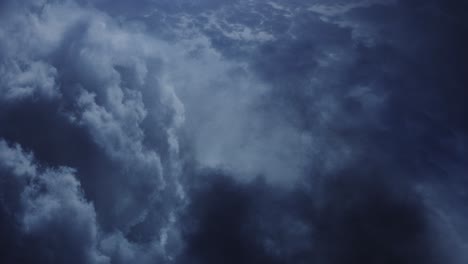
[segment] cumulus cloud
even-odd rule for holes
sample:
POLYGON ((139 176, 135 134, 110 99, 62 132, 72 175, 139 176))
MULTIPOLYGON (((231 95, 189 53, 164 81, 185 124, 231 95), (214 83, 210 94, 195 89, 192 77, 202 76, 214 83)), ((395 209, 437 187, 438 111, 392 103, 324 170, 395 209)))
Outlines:
POLYGON ((58 92, 55 82, 55 78, 57 73, 56 69, 51 66, 40 61, 36 62, 30 62, 22 63, 15 61, 10 61, 2 65, 0 69, 2 81, 5 83, 1 84, 2 90, 2 94, 5 101, 15 100, 36 95, 37 96, 43 96, 47 98, 57 96, 58 92))
POLYGON ((0 8, 0 203, 1 259, 6 263, 170 263, 387 263, 465 263, 467 209, 461 205, 466 198, 467 110, 465 103, 467 29, 461 11, 465 5, 449 1, 406 2, 400 1, 211 1, 107 1, 69 0, 65 1, 1 1, 0 8))
MULTIPOLYGON (((34 151, 38 161, 53 167, 67 166, 75 169, 50 169, 36 177, 43 183, 33 186, 26 191, 25 199, 30 196, 37 198, 27 204, 25 224, 32 233, 38 233, 37 237, 48 236, 55 241, 70 239, 70 244, 63 243, 63 257, 71 258, 80 247, 97 244, 97 226, 101 226, 104 234, 124 233, 127 240, 138 224, 150 225, 159 221, 158 225, 145 235, 155 243, 160 242, 160 233, 171 227, 171 213, 183 197, 183 189, 178 182, 178 140, 174 130, 179 125, 182 113, 176 97, 170 89, 162 88, 158 80, 152 76, 159 66, 165 44, 152 37, 146 36, 138 26, 119 25, 115 20, 99 10, 69 1, 37 4, 9 5, 12 12, 18 12, 18 17, 3 16, 2 35, 12 35, 2 39, 2 46, 6 48, 2 54, 2 80, 4 122, 15 122, 12 126, 2 128, 2 135, 11 141, 18 141, 34 151), (55 221, 77 223, 77 228, 69 232, 61 227, 56 227, 55 221), (95 206, 81 205, 81 186, 84 194, 95 206), (51 187, 50 193, 42 195, 42 185, 51 187), (56 220, 61 211, 69 218, 56 220), (35 130, 36 136, 32 137, 28 131, 35 130), (68 201, 75 192, 80 195, 68 201)), ((113 259, 92 253, 76 260, 83 263, 113 259)), ((56 255, 60 248, 53 248, 49 254, 56 255)), ((50 262, 63 262, 60 256, 50 262)), ((153 252, 154 248, 149 246, 144 251, 153 252)))
POLYGON ((84 198, 79 182, 75 178, 73 169, 65 167, 53 168, 45 168, 37 165, 32 155, 26 152, 17 144, 8 144, 2 139, 0 143, 0 152, 1 160, 0 167, 2 171, 2 214, 9 212, 11 213, 4 215, 17 232, 3 238, 6 241, 10 240, 12 252, 8 255, 1 255, 6 264, 25 261, 33 261, 41 263, 58 263, 62 262, 77 263, 108 263, 108 259, 101 254, 97 248, 98 230, 95 211, 93 205, 84 198), (14 186, 12 190, 7 189, 14 186))

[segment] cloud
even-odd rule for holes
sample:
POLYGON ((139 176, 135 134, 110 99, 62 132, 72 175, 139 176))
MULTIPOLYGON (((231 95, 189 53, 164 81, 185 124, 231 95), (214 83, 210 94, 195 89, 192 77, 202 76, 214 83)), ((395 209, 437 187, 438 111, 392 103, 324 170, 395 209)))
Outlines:
POLYGON ((223 261, 230 263, 305 263, 315 261, 322 263, 373 263, 379 261, 393 263, 459 263, 457 257, 462 252, 460 248, 445 247, 449 238, 443 237, 447 231, 443 219, 433 214, 430 207, 413 188, 409 182, 400 181, 396 185, 387 173, 377 168, 349 168, 331 176, 324 177, 319 181, 310 182, 294 190, 272 189, 264 182, 238 183, 221 171, 203 171, 196 175, 206 180, 216 176, 213 180, 193 185, 191 192, 193 199, 183 228, 186 239, 185 251, 179 263, 216 263, 223 261))
POLYGON ((79 0, 73 1, 2 1, 0 7, 0 133, 1 194, 0 205, 1 257, 7 263, 53 262, 108 263, 206 263, 219 262, 268 263, 367 263, 391 261, 404 263, 464 263, 467 235, 464 220, 468 215, 465 206, 467 130, 465 99, 467 34, 461 4, 450 1, 405 2, 401 1, 271 1, 267 2, 243 1, 96 1, 79 0))
MULTIPOLYGON (((253 97, 253 108, 259 111, 226 118, 237 122, 214 126, 223 132, 221 143, 212 145, 213 161, 235 178, 236 170, 222 164, 235 164, 235 151, 247 141, 243 156, 249 161, 266 159, 273 153, 281 153, 281 146, 297 150, 299 145, 306 150, 275 162, 255 163, 265 171, 270 168, 284 179, 317 182, 323 177, 331 177, 347 168, 350 180, 342 184, 354 186, 360 190, 368 183, 385 193, 377 198, 376 205, 366 200, 374 195, 371 190, 366 190, 356 203, 351 202, 349 216, 338 201, 332 217, 322 210, 315 213, 324 215, 323 221, 345 221, 356 216, 364 223, 369 216, 369 228, 386 229, 380 226, 396 224, 359 212, 368 210, 377 214, 381 205, 395 217, 395 222, 400 221, 402 230, 415 219, 423 219, 413 225, 424 233, 422 241, 396 233, 394 239, 408 242, 406 249, 425 253, 427 248, 438 256, 420 255, 414 262, 441 261, 445 259, 454 263, 462 262, 466 256, 462 253, 466 244, 459 236, 465 228, 458 224, 461 208, 449 206, 436 193, 447 193, 441 189, 465 186, 466 182, 457 175, 466 169, 464 163, 466 128, 461 118, 466 109, 461 107, 465 92, 460 89, 467 80, 460 70, 467 67, 455 57, 465 55, 459 45, 466 42, 464 25, 455 11, 435 0, 429 4, 403 3, 369 6, 350 9, 336 19, 324 19, 315 15, 299 11, 288 25, 287 35, 282 27, 274 28, 272 35, 276 37, 274 42, 248 45, 223 39, 221 32, 209 32, 214 48, 226 57, 244 62, 259 83, 268 88, 260 97, 253 97), (279 140, 266 140, 269 132, 261 132, 262 137, 249 142, 252 129, 236 129, 236 125, 241 124, 245 116, 254 123, 258 115, 272 134, 282 130, 275 130, 273 123, 278 122, 280 128, 295 132, 286 137, 295 140, 304 135, 307 141, 291 145, 279 140), (372 164, 382 166, 374 183, 363 182, 359 179, 362 169, 372 164), (293 167, 298 164, 306 164, 306 173, 301 169, 302 177, 297 177, 294 170, 280 171, 275 166, 293 167), (415 197, 407 201, 392 185, 412 186, 404 192, 415 197), (439 14, 442 10, 454 18, 441 23, 439 14), (253 150, 255 143, 267 147, 257 152, 253 150), (441 244, 426 244, 432 239, 438 240, 441 244), (416 187, 422 188, 428 192, 418 193, 416 187), (406 214, 406 210, 415 211, 413 216, 406 214), (287 162, 303 159, 307 162, 287 162), (416 21, 428 21, 422 24, 416 21)), ((353 255, 353 244, 370 246, 364 235, 363 240, 346 243, 338 257, 372 262, 373 254, 353 255)), ((378 241, 388 259, 396 258, 400 261, 410 261, 414 256, 394 253, 393 241, 373 237, 370 241, 378 241)), ((344 236, 354 238, 362 235, 351 234, 356 224, 340 222, 326 231, 324 236, 334 237, 331 230, 343 228, 344 236)), ((208 221, 195 236, 209 244, 219 239, 208 230, 215 224, 208 221)), ((348 239, 336 234, 337 238, 330 241, 330 252, 340 251, 339 242, 348 239)), ((218 257, 207 250, 199 249, 201 262, 218 257)), ((449 195, 457 205, 466 197, 461 191, 449 195)), ((228 238, 238 237, 243 231, 235 230, 228 238)), ((249 167, 244 163, 238 163, 238 171, 249 167)), ((333 262, 333 256, 317 256, 333 262)), ((269 180, 275 177, 272 171, 265 176, 269 180)), ((309 191, 322 192, 323 185, 309 191)), ((346 190, 336 189, 334 193, 338 196, 346 190)), ((239 225, 250 227, 249 219, 239 225)), ((215 211, 226 208, 221 202, 215 211)), ((255 252, 265 252, 254 244, 255 252)), ((381 237, 393 236, 384 232, 381 237)))
POLYGON ((24 152, 20 146, 7 144, 2 138, 0 144, 2 179, 1 190, 6 196, 2 196, 2 213, 11 212, 4 216, 16 232, 4 238, 12 243, 10 256, 1 254, 4 262, 10 263, 34 260, 39 263, 59 263, 63 262, 76 263, 108 263, 108 259, 101 254, 97 248, 98 230, 94 206, 83 198, 81 187, 73 174, 74 170, 66 167, 55 168, 44 168, 36 165, 32 155, 24 152), (11 186, 15 186, 14 190, 7 190, 11 186))
MULTIPOLYGON (((155 76, 167 44, 145 34, 138 26, 120 25, 105 13, 90 7, 84 7, 71 2, 45 2, 37 6, 25 3, 22 7, 11 4, 12 11, 19 14, 14 17, 3 17, 2 34, 11 34, 10 38, 2 38, 1 45, 5 48, 1 58, 3 98, 1 122, 13 124, 1 128, 1 135, 11 142, 20 142, 27 149, 33 150, 38 162, 51 169, 37 176, 42 183, 25 191, 27 195, 36 198, 26 208, 28 215, 25 223, 31 231, 31 237, 44 238, 54 241, 64 240, 63 248, 37 249, 41 253, 54 255, 63 250, 63 255, 52 261, 61 262, 76 255, 77 262, 111 261, 100 253, 80 253, 81 238, 85 247, 95 247, 99 242, 97 230, 101 230, 106 237, 118 233, 123 234, 130 244, 139 244, 140 240, 130 241, 138 225, 149 226, 159 221, 158 225, 144 234, 154 245, 160 242, 159 232, 169 233, 171 214, 184 198, 183 189, 179 183, 178 139, 175 131, 183 118, 183 111, 177 97, 170 88, 164 88, 155 76), (55 221, 78 225, 67 234, 55 221), (82 193, 94 206, 81 205, 82 193), (42 195, 40 191, 42 185, 51 187, 50 193, 42 195), (54 169, 63 166, 74 169, 54 169), (64 219, 56 219, 62 212, 64 219), (83 218, 74 215, 83 213, 83 218)), ((156 249, 148 246, 144 251, 151 255, 156 249)), ((35 241, 27 241, 27 245, 34 246, 35 241)))
POLYGON ((58 96, 57 88, 55 83, 55 79, 57 72, 55 68, 40 61, 36 62, 30 62, 22 63, 15 61, 11 61, 11 62, 1 65, 0 72, 3 83, 1 84, 3 97, 5 101, 15 100, 35 95, 41 96, 48 98, 58 96))
POLYGON ((396 2, 392 0, 362 0, 360 1, 351 1, 348 3, 341 3, 341 2, 329 4, 325 4, 321 3, 313 4, 306 9, 309 11, 315 12, 321 15, 328 16, 334 16, 342 14, 350 11, 354 9, 359 8, 382 4, 392 4, 396 2))

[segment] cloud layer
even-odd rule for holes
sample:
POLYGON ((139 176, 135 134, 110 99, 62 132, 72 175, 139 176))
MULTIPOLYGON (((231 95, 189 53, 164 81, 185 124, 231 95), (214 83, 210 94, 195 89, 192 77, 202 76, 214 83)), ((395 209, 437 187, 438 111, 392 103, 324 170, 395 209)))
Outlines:
POLYGON ((466 198, 468 132, 466 98, 467 25, 463 16, 466 5, 457 1, 245 1, 128 1, 47 0, 0 2, 0 199, 1 263, 228 263, 466 263, 468 238, 466 198))

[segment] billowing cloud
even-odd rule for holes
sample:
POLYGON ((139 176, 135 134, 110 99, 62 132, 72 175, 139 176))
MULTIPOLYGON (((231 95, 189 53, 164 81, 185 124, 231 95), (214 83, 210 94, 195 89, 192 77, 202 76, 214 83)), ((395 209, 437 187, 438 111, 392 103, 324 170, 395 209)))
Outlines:
MULTIPOLYGON (((51 254, 60 251, 68 258, 73 259, 74 250, 91 242, 94 247, 102 242, 96 236, 97 229, 103 230, 103 237, 123 235, 124 242, 130 245, 140 240, 130 240, 138 225, 148 226, 158 222, 157 227, 143 235, 153 244, 144 251, 152 252, 159 249, 163 235, 172 224, 174 211, 183 198, 183 189, 178 182, 178 143, 175 131, 184 113, 171 89, 162 87, 158 79, 152 76, 160 66, 166 44, 160 44, 156 38, 145 36, 138 26, 120 26, 115 20, 99 10, 83 7, 73 2, 55 3, 45 2, 37 5, 11 6, 19 15, 15 17, 5 17, 2 34, 15 33, 9 38, 2 38, 2 45, 8 48, 2 56, 2 88, 3 94, 2 117, 3 122, 14 122, 12 126, 2 127, 2 134, 8 141, 21 143, 23 147, 34 152, 38 162, 53 167, 65 166, 70 169, 46 172, 37 176, 55 189, 49 194, 41 196, 41 192, 34 187, 26 191, 27 196, 40 196, 28 205, 29 215, 25 221, 29 229, 40 233, 38 237, 50 235, 50 239, 61 241, 61 237, 54 238, 53 232, 62 233, 71 243, 63 243, 64 250, 53 248, 51 254), (77 201, 63 202, 68 193, 81 193, 81 187, 84 195, 94 206, 90 207, 80 206, 77 201), (55 215, 70 211, 70 216, 62 229, 55 230, 55 215), (81 221, 82 213, 84 218, 91 217, 77 224, 77 230, 62 230, 68 221, 81 221), (156 137, 149 144, 145 141, 152 137, 156 137), (29 136, 31 131, 35 133, 34 137, 29 136), (73 179, 68 179, 70 174, 74 174, 73 179), (45 211, 36 211, 40 207, 45 211)), ((93 262, 101 257, 107 261, 113 261, 113 255, 105 256, 101 254, 76 259, 81 263, 93 262)), ((47 261, 59 263, 65 261, 58 258, 47 261)))
POLYGON ((462 204, 466 199, 467 144, 466 105, 467 33, 462 11, 467 5, 453 1, 284 1, 280 0, 264 1, 131 1, 46 0, 42 1, 1 1, 0 15, 0 220, 2 263, 304 263, 465 263, 468 237, 466 222, 468 211, 462 204))
POLYGON ((2 228, 11 228, 2 239, 2 244, 7 245, 10 252, 2 254, 1 258, 4 263, 32 262, 43 263, 58 263, 62 262, 77 263, 108 263, 108 258, 102 255, 97 248, 99 232, 96 220, 96 215, 93 205, 84 199, 80 184, 74 176, 74 170, 66 167, 52 168, 45 168, 36 164, 32 154, 23 151, 18 144, 9 144, 1 139, 0 148, 2 182, 0 187, 2 191, 2 228))

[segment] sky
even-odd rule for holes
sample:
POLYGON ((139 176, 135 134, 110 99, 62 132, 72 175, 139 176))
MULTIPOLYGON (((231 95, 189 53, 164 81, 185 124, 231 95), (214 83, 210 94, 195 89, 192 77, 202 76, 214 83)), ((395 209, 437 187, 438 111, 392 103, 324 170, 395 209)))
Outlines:
POLYGON ((0 263, 141 264, 155 263, 194 264, 463 264, 468 263, 468 65, 468 3, 455 0, 106 0, 0 0, 0 263))

